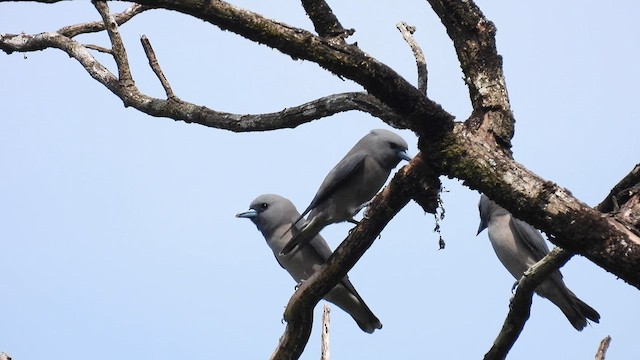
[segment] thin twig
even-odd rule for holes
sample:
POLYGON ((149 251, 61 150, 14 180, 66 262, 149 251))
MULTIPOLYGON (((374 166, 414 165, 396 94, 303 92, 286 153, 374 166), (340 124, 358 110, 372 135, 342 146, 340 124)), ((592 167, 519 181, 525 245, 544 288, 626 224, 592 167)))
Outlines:
MULTIPOLYGON (((69 38, 72 38, 80 34, 99 32, 105 30, 105 25, 104 21, 95 21, 62 27, 56 32, 69 38)), ((118 25, 121 25, 128 21, 135 16, 147 10, 151 9, 151 7, 138 4, 134 4, 122 12, 114 15, 114 19, 118 25)))
POLYGON ((84 44, 83 46, 88 49, 94 50, 102 53, 106 53, 112 55, 113 55, 113 53, 112 49, 105 48, 97 45, 91 44, 84 44))
POLYGON ((322 327, 321 342, 321 360, 330 360, 331 355, 330 354, 330 309, 329 305, 325 303, 323 307, 322 327))
POLYGON ((145 35, 142 35, 140 39, 146 55, 149 61, 150 66, 158 78, 162 85, 168 98, 171 99, 175 98, 174 94, 169 83, 160 67, 160 66, 154 51, 148 39, 145 35))
POLYGON ((537 286, 552 273, 557 270, 567 262, 574 255, 556 246, 551 252, 525 272, 520 280, 515 294, 511 301, 510 310, 505 320, 502 328, 489 352, 484 356, 484 360, 489 360, 504 359, 520 335, 530 314, 533 293, 537 286))
POLYGON ((595 358, 595 360, 605 360, 605 358, 606 352, 609 346, 611 341, 611 337, 610 336, 606 336, 601 342, 598 348, 595 358))
POLYGON ((404 22, 399 22, 396 26, 401 33, 404 39, 409 45, 413 53, 416 60, 417 69, 418 75, 418 90, 427 96, 428 69, 427 71, 426 61, 424 54, 422 50, 415 40, 413 34, 416 30, 416 26, 411 26, 404 22))

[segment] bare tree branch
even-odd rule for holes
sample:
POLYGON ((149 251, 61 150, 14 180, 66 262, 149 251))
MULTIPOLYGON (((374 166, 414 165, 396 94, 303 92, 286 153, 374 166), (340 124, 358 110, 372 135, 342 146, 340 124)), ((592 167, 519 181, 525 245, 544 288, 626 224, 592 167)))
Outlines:
POLYGON ((85 44, 84 47, 88 49, 97 51, 103 53, 111 55, 113 55, 113 53, 112 49, 105 48, 97 45, 91 44, 85 44))
POLYGON ((403 119, 374 97, 363 93, 346 93, 327 96, 298 106, 287 108, 279 112, 262 114, 234 114, 216 111, 202 106, 176 99, 163 100, 150 97, 140 93, 135 86, 129 87, 128 92, 120 86, 116 77, 90 54, 84 46, 57 33, 41 33, 36 35, 20 34, 0 34, 0 49, 8 53, 37 51, 49 48, 56 48, 62 50, 78 61, 92 77, 105 86, 126 104, 150 115, 160 117, 170 117, 174 119, 237 132, 264 131, 285 128, 292 128, 308 122, 342 112, 353 110, 363 111, 391 123, 399 123, 403 119))
POLYGON ((597 351, 595 358, 595 360, 605 360, 606 351, 607 351, 611 341, 611 337, 610 336, 606 336, 601 342, 597 351))
POLYGON ((119 80, 122 86, 126 88, 135 86, 131 73, 126 50, 119 32, 118 26, 113 15, 110 14, 108 4, 104 1, 92 1, 92 2, 102 17, 112 45, 112 51, 118 70, 119 80))
POLYGON ((222 1, 210 2, 204 7, 200 1, 188 0, 178 2, 166 0, 144 0, 135 2, 154 7, 160 7, 181 12, 206 21, 225 30, 231 31, 255 42, 267 45, 295 58, 312 61, 337 75, 354 81, 363 86, 366 90, 384 103, 401 117, 402 122, 391 124, 396 127, 410 128, 426 137, 436 139, 441 137, 443 133, 451 129, 453 117, 442 109, 440 105, 428 99, 419 91, 393 70, 353 45, 342 45, 314 35, 310 32, 277 22, 250 11, 242 9, 222 1))
MULTIPOLYGON (((119 86, 118 81, 111 72, 98 62, 75 41, 56 33, 44 33, 35 35, 21 34, 0 34, 0 49, 8 53, 18 51, 23 52, 43 50, 50 47, 61 49, 80 62, 91 75, 121 99, 126 106, 131 106, 150 115, 160 117, 170 117, 174 119, 237 132, 252 131, 262 131, 295 127, 304 123, 345 111, 360 110, 393 124, 399 124, 404 121, 402 117, 396 114, 388 107, 372 96, 361 93, 348 93, 329 96, 298 106, 285 109, 281 112, 254 115, 246 114, 231 114, 213 110, 177 99, 161 100, 141 94, 132 81, 119 86)), ((124 72, 125 77, 129 74, 126 54, 121 51, 119 57, 120 67, 124 72)), ((119 34, 112 33, 111 38, 118 42, 119 34)), ((110 52, 110 50, 89 46, 93 49, 110 52)), ((112 22, 112 27, 118 28, 112 22)))
POLYGON ((410 26, 404 22, 399 22, 396 26, 401 33, 404 39, 409 45, 413 53, 416 60, 417 69, 418 77, 418 83, 417 88, 423 93, 427 96, 427 91, 428 73, 425 59, 424 54, 422 50, 413 37, 413 34, 416 30, 415 26, 410 26))
POLYGON ((330 308, 328 304, 324 304, 323 307, 322 328, 321 331, 321 360, 330 360, 331 355, 330 354, 330 308))
POLYGON ((46 32, 33 35, 25 34, 0 34, 0 50, 4 51, 8 54, 18 51, 21 52, 29 52, 43 50, 47 48, 54 48, 62 50, 70 56, 78 61, 93 78, 102 84, 115 94, 121 97, 119 84, 116 77, 105 67, 96 60, 87 50, 84 46, 56 32, 46 32))
POLYGON ((428 0, 434 10, 440 18, 454 44, 469 91, 474 112, 483 114, 485 116, 471 117, 469 125, 476 128, 483 127, 494 136, 499 144, 507 149, 511 148, 511 141, 514 131, 514 119, 510 107, 502 66, 502 58, 497 52, 495 40, 496 29, 494 24, 486 18, 473 1, 441 0, 428 0))
POLYGON ((484 356, 484 360, 492 360, 505 359, 510 350, 523 330, 524 326, 530 315, 533 294, 538 285, 547 277, 566 263, 572 256, 574 255, 556 246, 551 252, 525 272, 523 276, 518 282, 517 290, 511 301, 509 311, 502 328, 489 352, 484 356))
POLYGON ((150 66, 158 78, 162 85, 168 98, 170 99, 175 97, 170 85, 164 74, 161 69, 154 51, 147 37, 143 35, 140 40, 144 49, 146 55, 149 61, 150 66))
MULTIPOLYGON (((96 21, 62 27, 56 32, 69 38, 72 38, 80 34, 93 33, 105 30, 105 25, 104 21, 96 21)), ((138 4, 133 4, 123 12, 113 15, 115 22, 120 26, 139 14, 152 8, 138 4)))

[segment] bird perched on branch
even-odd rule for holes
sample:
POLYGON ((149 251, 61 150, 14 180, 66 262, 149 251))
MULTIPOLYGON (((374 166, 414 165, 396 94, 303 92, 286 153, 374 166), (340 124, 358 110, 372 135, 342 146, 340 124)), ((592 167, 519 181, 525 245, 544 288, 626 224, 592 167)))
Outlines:
POLYGON ((408 143, 398 135, 390 131, 382 129, 377 129, 371 131, 356 143, 353 147, 326 176, 312 201, 293 224, 298 224, 306 214, 310 214, 301 229, 283 248, 282 254, 288 254, 297 246, 301 248, 325 227, 330 224, 347 221, 357 223, 352 217, 365 206, 381 188, 389 176, 392 169, 402 160, 412 160, 407 153, 408 143))
MULTIPOLYGON (((318 234, 311 239, 306 247, 288 255, 280 255, 281 250, 284 246, 299 229, 292 224, 300 215, 294 205, 287 199, 281 196, 272 194, 265 194, 257 197, 250 205, 249 210, 238 213, 235 217, 249 218, 263 235, 268 245, 271 249, 279 264, 299 283, 307 279, 313 274, 320 269, 330 256, 332 252, 325 240, 318 234)), ((325 295, 324 299, 336 305, 349 314, 363 331, 370 333, 382 328, 382 324, 365 303, 346 275, 336 286, 325 295)))
MULTIPOLYGON (((520 279, 529 268, 549 253, 547 245, 541 233, 525 222, 515 218, 508 211, 489 199, 486 195, 482 194, 479 202, 480 224, 477 234, 488 228, 488 236, 495 252, 499 259, 505 267, 516 279, 520 279)), ((539 295, 548 299, 560 309, 571 323, 573 327, 580 331, 587 325, 587 319, 599 323, 600 316, 598 312, 578 298, 572 291, 567 288, 559 271, 555 271, 536 288, 535 292, 539 295)))

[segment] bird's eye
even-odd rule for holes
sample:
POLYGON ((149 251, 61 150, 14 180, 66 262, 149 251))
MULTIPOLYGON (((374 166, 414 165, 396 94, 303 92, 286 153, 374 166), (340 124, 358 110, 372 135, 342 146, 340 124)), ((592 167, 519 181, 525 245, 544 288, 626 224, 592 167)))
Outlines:
POLYGON ((270 206, 266 203, 262 203, 259 205, 261 209, 265 210, 270 206))
POLYGON ((397 150, 399 146, 398 145, 394 143, 390 143, 389 145, 392 150, 397 150))

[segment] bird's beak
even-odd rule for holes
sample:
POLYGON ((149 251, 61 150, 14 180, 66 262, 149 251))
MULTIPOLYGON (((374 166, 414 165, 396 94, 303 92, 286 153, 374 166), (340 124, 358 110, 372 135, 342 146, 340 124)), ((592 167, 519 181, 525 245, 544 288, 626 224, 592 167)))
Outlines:
POLYGON ((253 218, 257 216, 258 214, 258 212, 254 209, 249 209, 249 210, 236 214, 235 217, 240 218, 253 218))
POLYGON ((402 150, 403 151, 399 151, 396 153, 399 158, 407 161, 411 161, 412 158, 410 157, 406 151, 402 150))
POLYGON ((476 236, 480 234, 483 230, 487 228, 487 225, 485 221, 481 221, 478 228, 476 236))

